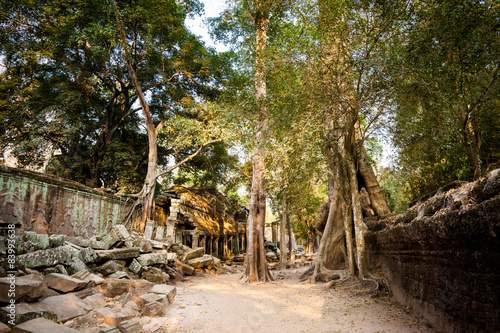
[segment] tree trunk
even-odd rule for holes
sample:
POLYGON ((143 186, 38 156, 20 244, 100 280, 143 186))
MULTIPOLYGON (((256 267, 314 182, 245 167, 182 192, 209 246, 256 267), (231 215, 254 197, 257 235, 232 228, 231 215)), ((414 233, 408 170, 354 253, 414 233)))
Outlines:
POLYGON ((257 2, 257 9, 254 19, 254 25, 256 34, 255 73, 254 82, 256 94, 257 113, 256 134, 256 147, 252 161, 253 171, 250 208, 247 227, 248 235, 248 241, 246 263, 246 276, 248 282, 265 281, 273 280, 268 268, 266 257, 264 239, 266 201, 265 189, 265 165, 264 158, 265 154, 264 145, 267 122, 266 95, 267 96, 265 61, 265 57, 267 30, 269 22, 269 4, 257 2))
POLYGON ((287 215, 287 198, 286 191, 283 191, 282 206, 282 218, 280 226, 280 269, 282 270, 286 268, 287 259, 286 240, 287 215))
POLYGON ((391 215, 391 212, 387 204, 386 200, 380 187, 375 173, 364 147, 361 131, 359 125, 359 121, 357 121, 355 125, 355 132, 356 140, 355 140, 359 173, 365 186, 364 186, 369 195, 371 206, 377 216, 384 216, 391 215))
POLYGON ((145 228, 146 220, 152 216, 153 210, 153 200, 156 183, 157 173, 157 148, 156 141, 157 133, 150 114, 149 107, 146 101, 141 87, 135 70, 128 56, 129 50, 126 41, 126 34, 120 19, 119 16, 118 4, 115 1, 115 15, 119 27, 122 45, 124 49, 126 65, 129 71, 134 88, 135 89, 143 111, 145 118, 148 140, 148 146, 149 150, 148 157, 148 166, 145 181, 142 189, 138 196, 137 204, 142 205, 142 213, 139 220, 135 221, 132 227, 142 232, 145 228))
POLYGON ((294 237, 292 225, 290 219, 290 217, 287 213, 287 221, 289 240, 289 244, 290 258, 290 262, 293 264, 295 261, 295 254, 294 250, 295 246, 295 237, 294 237))

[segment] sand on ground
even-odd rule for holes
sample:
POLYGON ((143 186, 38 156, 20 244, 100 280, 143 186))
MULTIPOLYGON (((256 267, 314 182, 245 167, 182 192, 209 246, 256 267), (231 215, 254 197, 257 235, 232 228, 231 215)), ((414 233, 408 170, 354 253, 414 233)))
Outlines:
POLYGON ((276 332, 280 333, 315 332, 432 332, 431 328, 413 316, 410 310, 392 301, 389 297, 373 298, 367 295, 356 295, 347 286, 326 290, 323 284, 312 284, 299 281, 298 277, 305 268, 273 272, 278 281, 272 283, 248 284, 241 280, 241 273, 229 274, 196 276, 177 284, 177 295, 167 314, 168 320, 163 324, 168 332, 229 332, 233 333, 256 332, 276 332))

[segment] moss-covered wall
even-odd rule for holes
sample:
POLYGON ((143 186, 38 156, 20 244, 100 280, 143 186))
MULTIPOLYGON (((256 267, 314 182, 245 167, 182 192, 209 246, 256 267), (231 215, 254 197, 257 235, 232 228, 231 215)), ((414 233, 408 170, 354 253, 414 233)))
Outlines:
POLYGON ((396 299, 406 305, 410 306, 439 332, 500 332, 500 215, 500 170, 496 170, 486 178, 474 183, 458 184, 456 188, 446 192, 440 191, 426 201, 418 203, 406 213, 379 221, 366 221, 371 231, 365 236, 370 265, 373 270, 379 269, 387 279, 391 290, 396 299))
MULTIPOLYGON (((90 236, 107 233, 115 224, 120 223, 125 211, 131 207, 125 200, 84 186, 78 183, 38 173, 0 166, 0 224, 6 224, 13 223, 23 230, 35 231, 39 233, 58 234, 77 236, 90 236)), ((130 227, 130 222, 126 225, 130 227)))

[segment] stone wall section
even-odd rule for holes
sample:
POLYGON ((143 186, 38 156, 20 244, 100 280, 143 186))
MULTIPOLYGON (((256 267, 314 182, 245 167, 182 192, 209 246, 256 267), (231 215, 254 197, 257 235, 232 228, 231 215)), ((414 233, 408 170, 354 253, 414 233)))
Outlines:
POLYGON ((371 270, 380 270, 387 279, 392 293, 399 302, 411 307, 439 332, 500 332, 500 243, 498 237, 500 233, 500 169, 492 172, 485 178, 472 183, 456 183, 438 191, 425 201, 418 202, 405 213, 381 220, 371 219, 365 220, 370 230, 365 237, 371 270))
MULTIPOLYGON (((106 234, 115 225, 122 222, 121 219, 132 204, 125 199, 92 189, 78 183, 43 174, 0 166, 0 227, 13 223, 19 228, 25 231, 34 231, 38 233, 61 234, 72 236, 83 236, 87 237, 106 234)), ((124 224, 129 227, 131 222, 124 224)))

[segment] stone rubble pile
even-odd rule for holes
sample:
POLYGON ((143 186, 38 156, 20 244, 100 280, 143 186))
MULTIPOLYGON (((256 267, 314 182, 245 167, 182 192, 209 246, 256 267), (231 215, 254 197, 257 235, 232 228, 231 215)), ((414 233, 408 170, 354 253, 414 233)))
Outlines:
MULTIPOLYGON (((0 260, 0 333, 7 332, 89 332, 94 333, 135 332, 163 332, 168 306, 174 301, 176 289, 172 284, 198 272, 225 273, 232 272, 217 258, 205 254, 202 247, 193 249, 181 244, 170 244, 163 240, 151 240, 136 232, 129 233, 123 225, 116 225, 109 233, 102 237, 87 238, 40 234, 28 231, 16 237, 16 276, 8 275, 7 259, 0 260), (16 293, 9 293, 13 288, 16 293)), ((0 237, 0 252, 4 259, 7 249, 7 239, 0 237)))

